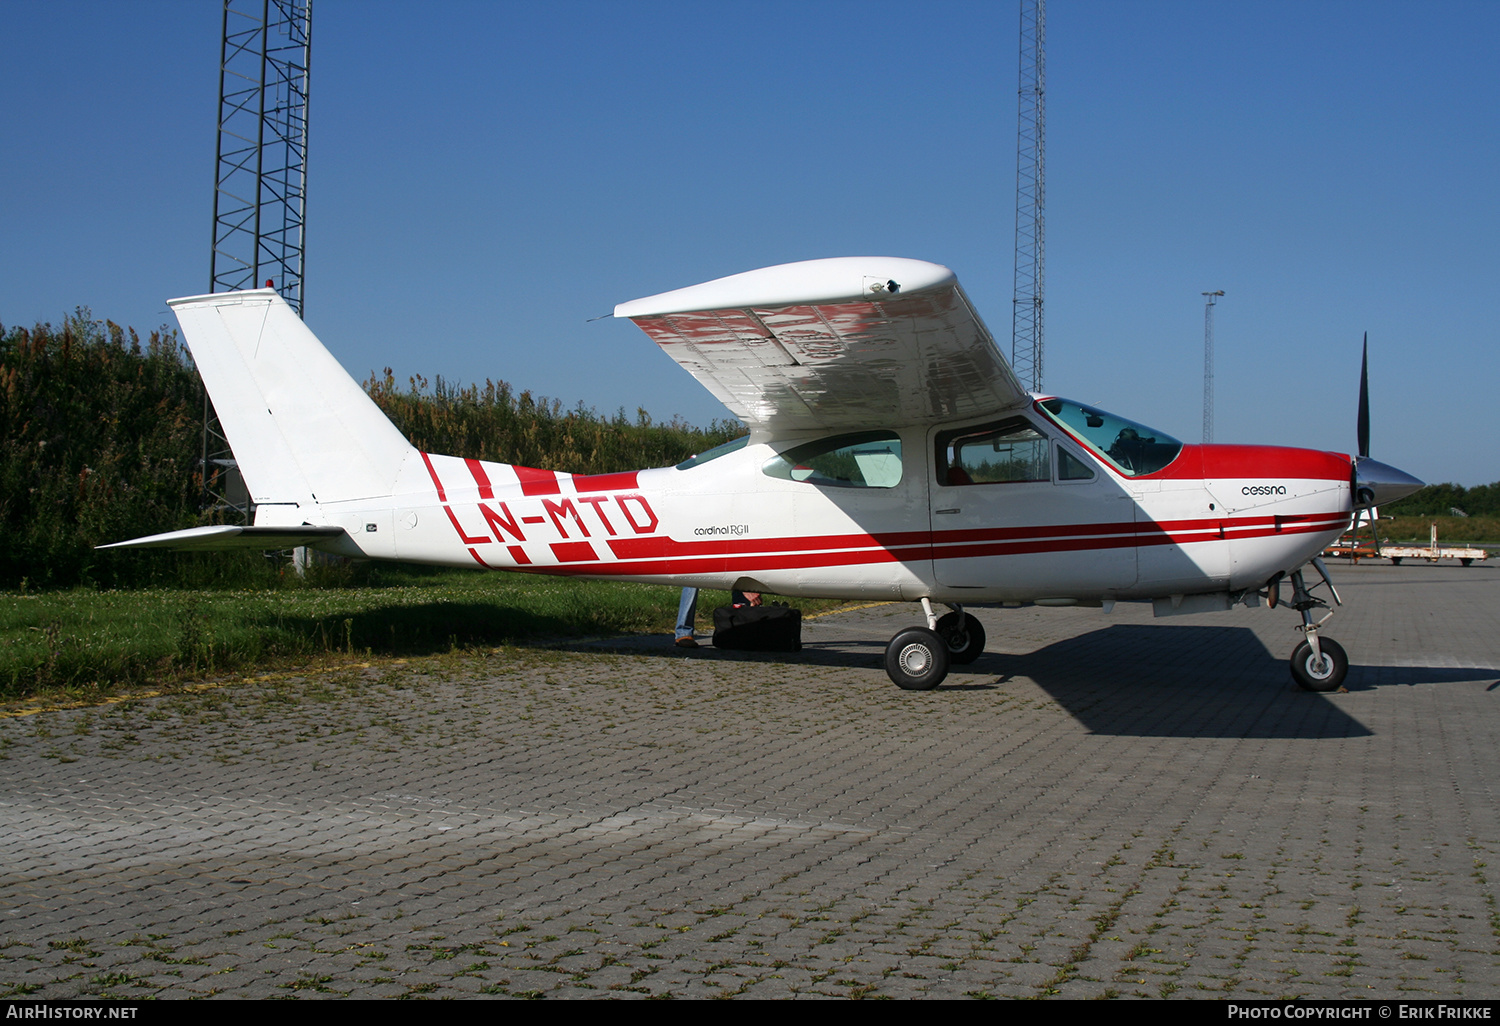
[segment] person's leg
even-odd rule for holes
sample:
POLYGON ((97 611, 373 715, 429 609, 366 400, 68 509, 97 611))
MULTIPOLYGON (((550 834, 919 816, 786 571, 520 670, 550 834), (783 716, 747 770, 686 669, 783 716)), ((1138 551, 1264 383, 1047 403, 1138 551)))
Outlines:
POLYGON ((683 588, 680 600, 675 633, 676 639, 680 642, 684 639, 691 641, 693 637, 698 595, 698 588, 683 588))

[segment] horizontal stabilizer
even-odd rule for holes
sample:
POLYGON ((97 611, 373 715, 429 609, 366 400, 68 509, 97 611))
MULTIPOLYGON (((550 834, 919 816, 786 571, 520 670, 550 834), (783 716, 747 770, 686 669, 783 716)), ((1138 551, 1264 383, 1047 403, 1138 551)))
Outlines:
POLYGON ((342 527, 290 526, 239 526, 225 525, 194 528, 149 536, 96 547, 100 549, 127 548, 147 548, 183 551, 205 551, 243 549, 277 550, 327 543, 346 534, 342 527))

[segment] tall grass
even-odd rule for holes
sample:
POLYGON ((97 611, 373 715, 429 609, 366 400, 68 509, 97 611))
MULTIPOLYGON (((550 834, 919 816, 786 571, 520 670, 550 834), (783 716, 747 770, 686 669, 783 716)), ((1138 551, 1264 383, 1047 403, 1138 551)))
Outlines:
POLYGON ((415 446, 425 451, 586 474, 603 473, 672 465, 744 433, 744 428, 736 421, 717 421, 700 430, 677 418, 657 424, 643 408, 631 419, 622 409, 609 418, 581 405, 568 409, 558 400, 534 396, 527 390, 517 394, 507 382, 487 380, 483 385, 455 386, 439 377, 431 384, 421 376, 413 377, 405 390, 398 387, 388 367, 382 377, 371 376, 363 385, 372 398, 415 446))
MULTIPOLYGON (((134 330, 95 319, 81 307, 59 327, 0 328, 0 535, 0 588, 261 586, 273 582, 280 569, 255 554, 217 555, 96 551, 98 544, 214 522, 216 516, 202 511, 201 445, 204 399, 196 371, 172 328, 152 332, 144 344, 134 330)), ((601 473, 673 464, 744 431, 736 422, 717 422, 702 430, 678 420, 659 425, 643 410, 606 417, 494 381, 464 388, 418 378, 399 389, 389 370, 364 384, 374 400, 417 447, 433 452, 582 473, 601 473)))

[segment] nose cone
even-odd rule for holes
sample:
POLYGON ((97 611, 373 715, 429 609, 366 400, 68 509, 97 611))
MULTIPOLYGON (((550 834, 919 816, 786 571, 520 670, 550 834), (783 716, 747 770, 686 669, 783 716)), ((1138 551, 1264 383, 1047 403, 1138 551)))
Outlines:
POLYGON ((1398 469, 1368 458, 1361 458, 1356 463, 1354 482, 1355 505, 1363 507, 1389 503, 1411 494, 1423 487, 1425 483, 1398 469))

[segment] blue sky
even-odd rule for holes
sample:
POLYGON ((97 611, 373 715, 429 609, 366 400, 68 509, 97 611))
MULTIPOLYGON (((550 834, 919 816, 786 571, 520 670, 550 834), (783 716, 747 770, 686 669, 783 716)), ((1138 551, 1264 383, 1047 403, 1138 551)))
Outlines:
MULTIPOLYGON (((823 256, 878 254, 924 258, 952 266, 1008 352, 1013 244, 1017 14, 1015 3, 392 3, 315 0, 306 314, 309 324, 357 378, 380 368, 464 382, 496 378, 563 401, 706 423, 725 411, 626 321, 585 322, 619 302, 764 265, 823 256)), ((1494 68, 1500 9, 1495 3, 1054 2, 1048 7, 1046 389, 1134 417, 1191 441, 1201 436, 1203 290, 1225 289, 1217 314, 1216 440, 1352 449, 1360 335, 1371 333, 1373 455, 1429 480, 1475 485, 1500 479, 1500 432, 1492 398, 1500 372, 1496 301, 1500 272, 1500 75, 1494 68)), ((0 114, 0 324, 57 321, 77 305, 143 331, 171 320, 164 299, 207 290, 220 15, 216 2, 59 3, 0 4, 7 82, 0 114)))

